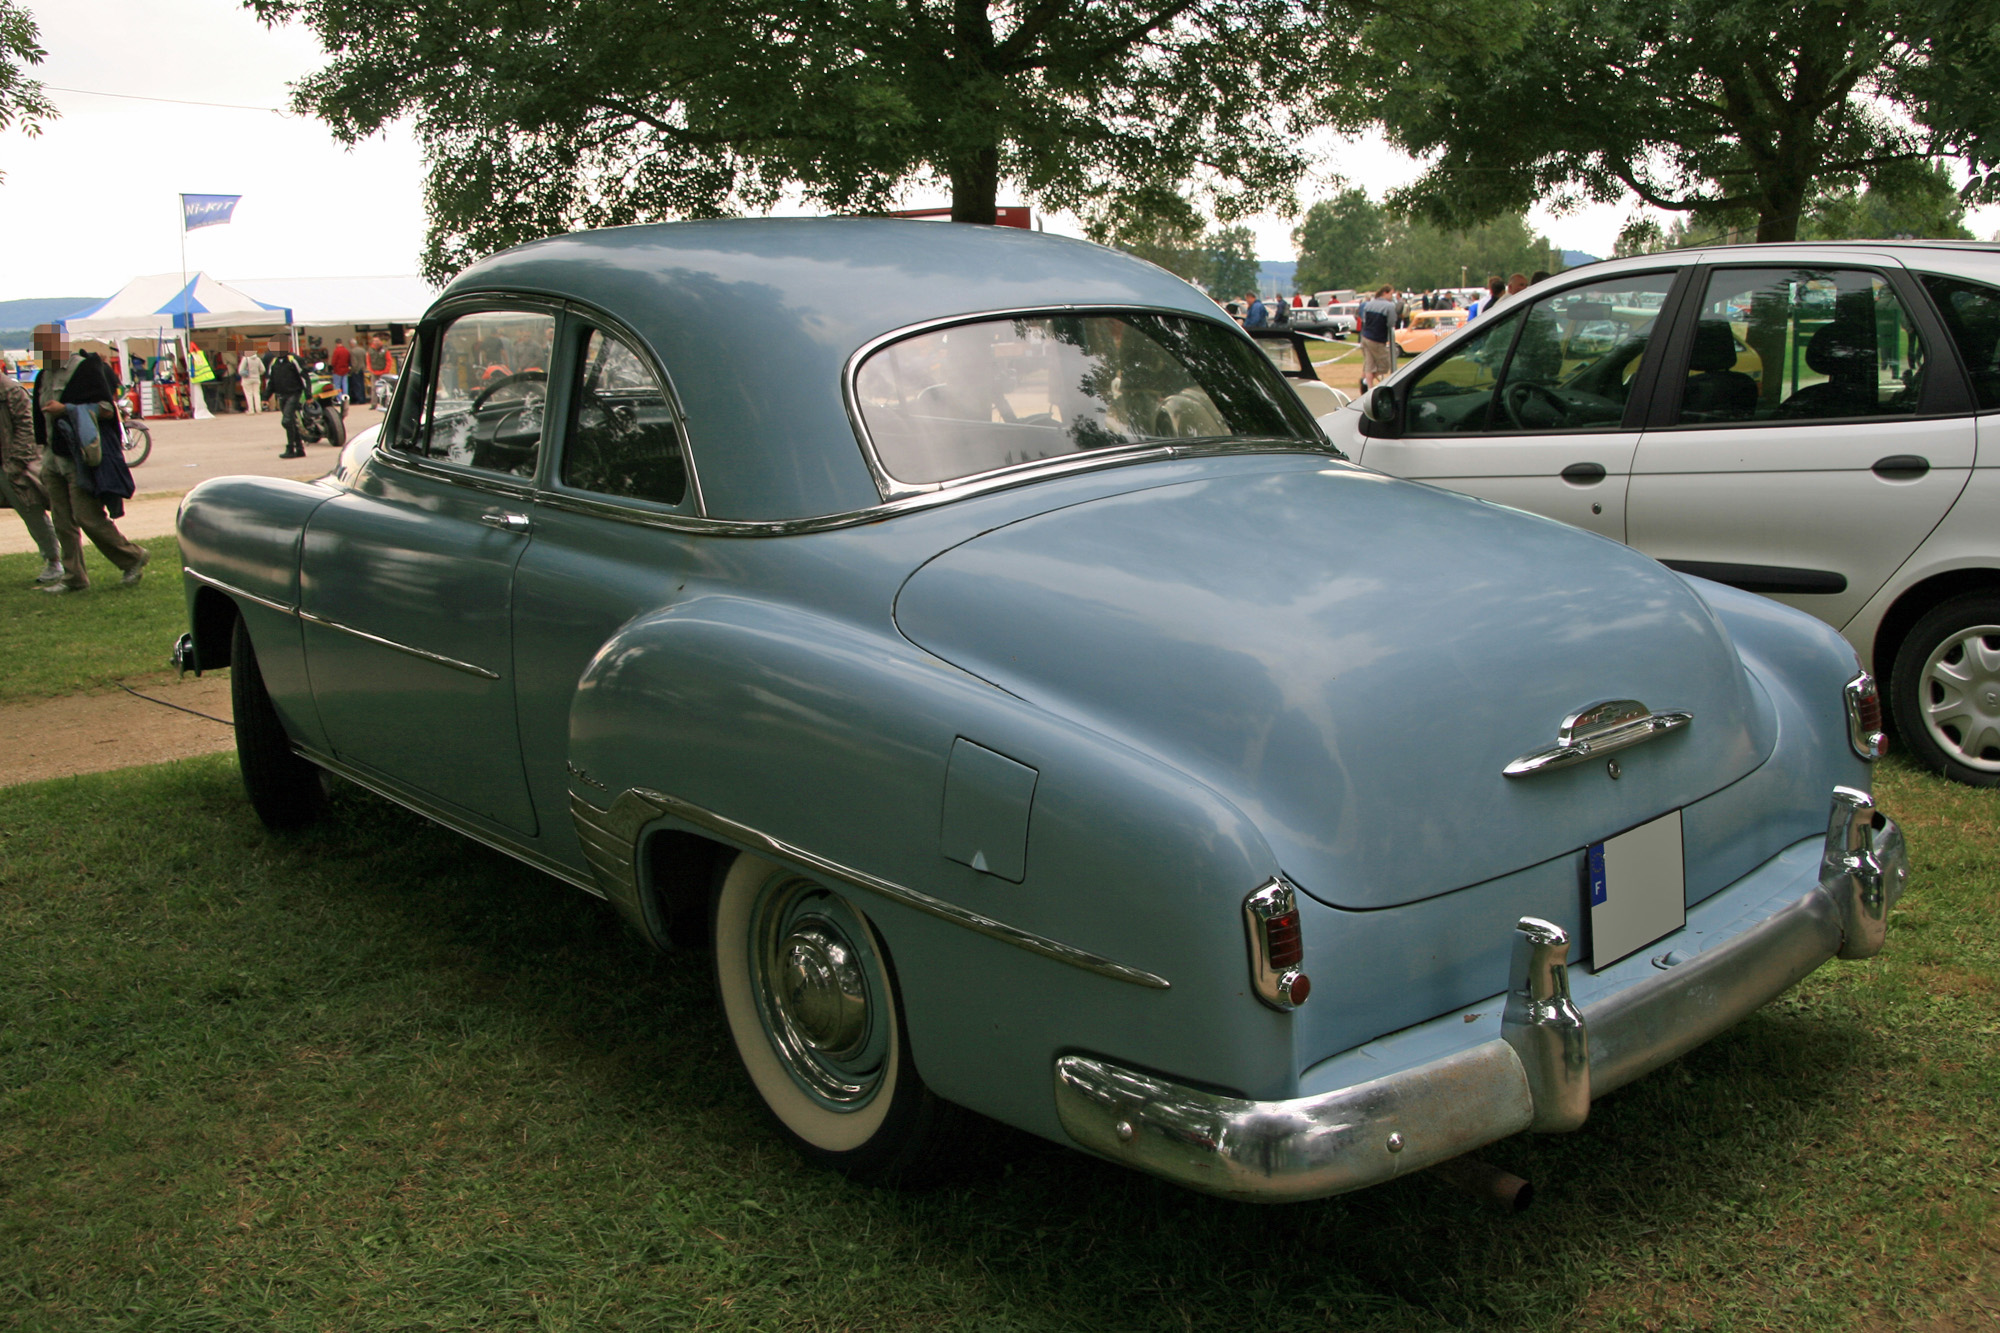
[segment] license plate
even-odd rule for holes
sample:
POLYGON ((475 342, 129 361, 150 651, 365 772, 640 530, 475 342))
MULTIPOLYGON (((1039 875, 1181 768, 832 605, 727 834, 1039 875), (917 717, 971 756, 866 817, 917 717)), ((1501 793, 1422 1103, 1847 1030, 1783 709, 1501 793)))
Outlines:
POLYGON ((1588 848, 1588 901, 1592 952, 1591 971, 1601 970, 1686 924, 1682 814, 1678 810, 1588 848))

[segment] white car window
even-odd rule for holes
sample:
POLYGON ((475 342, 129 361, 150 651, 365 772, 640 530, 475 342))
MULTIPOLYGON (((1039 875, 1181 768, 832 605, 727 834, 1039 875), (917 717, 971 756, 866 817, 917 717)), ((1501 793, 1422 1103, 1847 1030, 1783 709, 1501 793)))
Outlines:
POLYGON ((1679 420, 1685 424, 1867 418, 1913 414, 1920 398, 1925 349, 1907 311, 1884 276, 1861 269, 1762 267, 1720 269, 1710 276, 1699 312, 1679 420))
POLYGON ((1926 273, 1922 280, 1937 304, 1973 384, 1977 405, 1982 411, 2000 408, 2000 288, 1959 278, 1926 273))
POLYGON ((1510 302, 1490 317, 1473 321, 1477 331, 1457 342, 1451 354, 1426 367, 1409 391, 1406 435, 1544 433, 1619 429, 1631 387, 1649 348, 1673 275, 1666 272, 1625 276, 1557 291, 1520 310, 1510 302))

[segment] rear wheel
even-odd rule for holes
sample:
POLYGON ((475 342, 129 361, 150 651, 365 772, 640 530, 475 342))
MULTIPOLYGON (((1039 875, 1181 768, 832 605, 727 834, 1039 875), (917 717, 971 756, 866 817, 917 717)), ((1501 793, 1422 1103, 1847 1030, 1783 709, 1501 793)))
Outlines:
POLYGON ((1892 712, 1899 733, 1918 760, 1956 781, 1983 786, 2000 785, 2000 593, 1972 593, 1944 602, 1920 619, 1901 644, 1894 663, 1890 691, 1892 712))
POLYGON ((263 681, 247 628, 239 615, 232 632, 231 660, 231 696, 239 765, 246 793, 263 824, 274 830, 292 830, 318 820, 325 807, 324 776, 316 766, 295 754, 263 681))
POLYGON ((712 918, 717 978, 724 1014, 740 1058, 758 1093, 786 1136, 808 1158, 866 1183, 915 1186, 935 1180, 956 1164, 973 1117, 928 1091, 914 1068, 892 967, 873 925, 845 896, 769 861, 744 853, 737 856, 717 891, 712 918))
POLYGON ((327 442, 336 448, 344 447, 346 440, 346 430, 344 418, 344 409, 338 411, 329 409, 324 412, 324 423, 327 442))

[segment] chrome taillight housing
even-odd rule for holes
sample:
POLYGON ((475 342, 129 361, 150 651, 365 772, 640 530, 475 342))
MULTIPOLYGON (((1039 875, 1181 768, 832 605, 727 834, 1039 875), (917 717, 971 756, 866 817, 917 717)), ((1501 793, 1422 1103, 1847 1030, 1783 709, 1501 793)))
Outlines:
POLYGON ((1887 753, 1888 744, 1883 725, 1882 705, 1876 682, 1868 672, 1862 671, 1844 686, 1844 695, 1851 747, 1858 756, 1870 762, 1878 760, 1887 753))
POLYGON ((1275 877, 1246 897, 1244 910, 1253 986, 1260 1000, 1281 1012, 1294 1010, 1307 999, 1312 984, 1300 968, 1304 954, 1301 919, 1294 888, 1281 877, 1275 877))

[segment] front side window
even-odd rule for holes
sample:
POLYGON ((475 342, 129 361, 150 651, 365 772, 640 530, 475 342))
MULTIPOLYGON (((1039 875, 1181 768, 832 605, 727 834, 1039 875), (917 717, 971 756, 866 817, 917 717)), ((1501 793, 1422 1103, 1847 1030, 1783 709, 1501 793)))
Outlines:
POLYGON ((1692 424, 1879 417, 1912 414, 1918 409, 1925 356, 1923 346, 1905 308, 1884 276, 1863 270, 1775 267, 1721 269, 1710 276, 1697 317, 1688 375, 1682 390, 1680 422, 1692 424))
POLYGON ((542 440, 555 317, 541 312, 483 311, 458 317, 441 332, 424 413, 397 442, 419 457, 449 465, 524 478, 535 476, 542 440))
POLYGON ((1982 410, 2000 408, 2000 288, 1957 278, 1926 273, 1922 280, 1937 304, 1973 384, 1977 406, 1982 410))
POLYGON ((661 382, 644 358, 622 339, 593 328, 588 334, 579 367, 562 464, 562 483, 577 489, 672 506, 681 503, 687 488, 687 474, 671 409, 661 382))
POLYGON ((1650 348, 1672 273, 1630 275, 1562 290, 1540 298, 1523 311, 1504 307, 1474 321, 1476 331, 1458 342, 1452 354, 1427 368, 1410 387, 1406 435, 1465 433, 1504 434, 1619 430, 1632 386, 1650 348))
POLYGON ((1250 339, 1205 321, 1162 314, 1135 313, 993 319, 921 333, 875 350, 860 367, 855 380, 856 407, 884 471, 901 482, 933 484, 1034 461, 1113 447, 1175 440, 1264 439, 1317 445, 1321 439, 1304 405, 1250 339))

